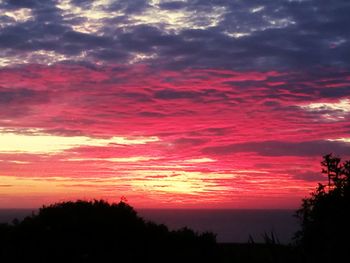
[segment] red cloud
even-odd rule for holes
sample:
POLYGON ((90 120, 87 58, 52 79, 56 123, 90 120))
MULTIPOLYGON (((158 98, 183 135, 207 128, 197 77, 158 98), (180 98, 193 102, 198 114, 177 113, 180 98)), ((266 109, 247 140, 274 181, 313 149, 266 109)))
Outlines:
MULTIPOLYGON (((53 194, 58 198, 81 196, 85 185, 89 185, 84 196, 97 195, 109 198, 123 194, 132 202, 145 206, 199 206, 207 204, 229 207, 252 207, 258 199, 267 207, 297 206, 301 197, 308 193, 313 184, 307 176, 318 169, 319 156, 306 150, 304 146, 317 142, 346 148, 346 142, 329 143, 327 139, 346 138, 349 131, 349 114, 343 114, 341 119, 330 121, 323 118, 322 112, 308 111, 299 106, 317 102, 332 103, 349 95, 345 87, 349 73, 335 74, 324 79, 315 78, 311 73, 265 72, 237 72, 225 70, 211 70, 189 69, 181 71, 154 71, 150 68, 139 66, 132 67, 110 66, 96 68, 68 65, 59 65, 48 67, 33 65, 16 68, 4 68, 0 70, 0 91, 3 95, 0 100, 0 136, 5 133, 24 134, 35 137, 35 131, 49 135, 72 137, 82 136, 93 139, 106 139, 116 136, 130 139, 154 137, 158 139, 138 144, 78 145, 57 153, 35 153, 26 152, 10 153, 0 152, 1 157, 0 168, 7 181, 4 185, 15 185, 6 189, 5 200, 13 193, 22 189, 21 182, 33 186, 28 188, 28 196, 36 196, 34 184, 54 186, 57 191, 53 194), (204 149, 226 149, 230 150, 218 153, 204 149), (64 181, 56 183, 49 178, 60 178, 64 181), (301 146, 296 150, 285 148, 301 146), (66 185, 74 181, 72 188, 66 185), (63 190, 69 188, 69 195, 63 190), (274 149, 282 145, 283 149, 274 149)), ((44 199, 38 198, 34 203, 38 204, 44 199)))

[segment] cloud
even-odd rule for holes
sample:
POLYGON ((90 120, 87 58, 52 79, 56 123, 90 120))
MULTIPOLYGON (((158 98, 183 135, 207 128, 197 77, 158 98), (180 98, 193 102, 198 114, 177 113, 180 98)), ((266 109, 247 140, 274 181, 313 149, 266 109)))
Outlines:
MULTIPOLYGON (((36 0, 20 1, 22 0, 12 0, 10 1, 4 1, 3 0, 2 5, 10 9, 13 8, 34 8, 39 6, 40 5, 40 1, 36 0)), ((53 2, 50 0, 46 2, 53 2)))
POLYGON ((9 14, 0 19, 0 43, 2 58, 1 66, 11 65, 21 61, 51 64, 60 61, 97 63, 145 63, 151 66, 165 68, 212 68, 216 67, 234 70, 288 70, 324 67, 334 67, 349 68, 350 53, 347 25, 350 21, 348 14, 350 9, 348 2, 343 0, 332 3, 313 1, 276 1, 250 2, 232 1, 203 2, 197 1, 151 2, 142 0, 129 1, 96 2, 73 0, 62 0, 58 1, 47 1, 43 4, 36 1, 6 1, 0 5, 1 12, 9 14), (21 14, 16 16, 16 21, 11 14, 21 14), (41 56, 33 55, 39 52, 41 56))
POLYGON ((350 150, 350 144, 337 141, 324 141, 318 140, 320 141, 289 142, 283 141, 275 141, 253 142, 241 143, 228 145, 224 146, 210 147, 205 148, 202 152, 215 155, 223 155, 237 153, 251 152, 256 153, 263 156, 318 156, 323 155, 329 153, 336 153, 340 155, 347 155, 350 150))
POLYGON ((306 109, 306 110, 315 111, 324 111, 322 110, 337 111, 343 112, 345 113, 350 112, 350 102, 348 99, 344 99, 337 102, 332 102, 334 103, 327 102, 321 103, 323 102, 315 103, 311 103, 308 105, 302 107, 306 109))
POLYGON ((215 1, 92 1, 84 0, 14 1, 0 2, 0 128, 1 172, 8 176, 4 184, 17 186, 8 193, 8 200, 13 200, 13 192, 39 199, 38 195, 55 196, 54 200, 71 197, 76 194, 113 197, 116 191, 124 191, 140 204, 202 202, 230 206, 247 202, 243 200, 265 200, 265 206, 277 199, 282 203, 292 199, 296 205, 318 178, 311 173, 317 170, 321 154, 331 152, 348 156, 349 118, 348 105, 350 73, 349 34, 348 30, 350 5, 347 1, 256 1, 225 0, 215 1), (68 186, 74 181, 75 186, 71 193, 68 186), (294 171, 296 165, 302 172, 294 171), (39 178, 41 183, 35 187, 39 178))
POLYGON ((121 163, 140 162, 144 162, 154 160, 156 160, 156 158, 140 156, 135 156, 131 157, 126 157, 108 158, 69 158, 68 161, 101 161, 112 162, 121 163))
POLYGON ((44 105, 50 102, 50 92, 46 91, 39 91, 33 90, 29 88, 16 88, 8 87, 4 88, 0 86, 0 118, 9 120, 9 119, 23 116, 27 116, 32 114, 32 107, 35 107, 37 105, 44 105))
POLYGON ((46 153, 50 154, 84 146, 96 146, 94 147, 113 145, 125 145, 144 144, 158 141, 158 137, 140 138, 127 138, 123 137, 101 138, 93 138, 81 136, 69 136, 71 137, 58 136, 47 134, 37 131, 27 134, 19 134, 7 132, 0 132, 0 153, 46 153))
POLYGON ((265 140, 271 139, 268 130, 272 127, 280 127, 277 137, 282 140, 297 140, 298 131, 306 130, 310 133, 302 134, 306 141, 315 138, 325 139, 334 138, 331 131, 338 130, 336 137, 345 137, 346 130, 344 124, 349 116, 346 111, 346 100, 341 93, 338 98, 322 98, 320 92, 335 88, 328 85, 346 85, 346 79, 350 77, 350 72, 324 71, 323 77, 313 71, 297 72, 260 72, 198 69, 184 70, 156 70, 151 67, 134 65, 130 66, 95 66, 62 64, 48 67, 37 65, 30 65, 0 70, 1 115, 0 126, 5 127, 21 127, 25 128, 40 127, 46 133, 57 135, 94 137, 99 136, 113 137, 116 133, 120 135, 127 135, 136 131, 136 135, 151 136, 172 132, 181 136, 202 139, 227 137, 227 143, 231 144, 236 137, 244 141, 256 140, 254 134, 259 130, 259 135, 265 140), (322 125, 330 122, 322 116, 326 114, 337 114, 342 117, 334 120, 331 128, 322 125), (328 106, 321 111, 317 108, 309 110, 300 106, 315 105, 322 105, 328 106))
POLYGON ((187 4, 185 1, 170 1, 168 2, 161 2, 159 5, 159 6, 161 9, 170 10, 175 10, 182 9, 186 8, 187 4))
POLYGON ((29 88, 20 88, 16 89, 2 88, 0 86, 0 106, 8 106, 14 104, 28 104, 47 103, 49 100, 49 95, 48 91, 36 91, 29 88))
POLYGON ((292 176, 296 179, 304 180, 305 181, 316 182, 320 182, 325 180, 325 179, 324 175, 320 172, 310 171, 288 171, 295 176, 292 176))
POLYGON ((168 90, 161 90, 156 92, 155 94, 155 98, 160 99, 166 100, 183 99, 194 99, 199 97, 199 94, 195 92, 189 91, 179 91, 167 89, 168 90))
POLYGON ((110 10, 113 11, 113 10, 122 11, 123 13, 130 14, 141 13, 152 6, 150 4, 149 2, 151 1, 143 0, 139 0, 131 1, 125 0, 122 0, 111 3, 111 5, 107 7, 109 11, 110 10))
POLYGON ((319 113, 326 119, 333 121, 335 121, 339 119, 344 119, 346 115, 348 115, 350 111, 350 101, 347 99, 342 99, 337 102, 318 102, 310 103, 306 105, 299 106, 303 109, 307 111, 319 113))

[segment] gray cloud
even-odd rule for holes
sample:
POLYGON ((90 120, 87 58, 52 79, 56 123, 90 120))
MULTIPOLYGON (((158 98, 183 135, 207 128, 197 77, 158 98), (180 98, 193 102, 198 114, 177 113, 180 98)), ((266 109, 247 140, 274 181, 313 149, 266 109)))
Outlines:
POLYGON ((176 145, 187 146, 192 146, 201 145, 209 141, 207 139, 191 138, 179 138, 174 141, 174 142, 176 145))
POLYGON ((321 173, 321 170, 320 172, 310 171, 288 171, 289 174, 292 174, 295 179, 298 179, 306 181, 315 182, 319 182, 324 180, 325 178, 324 174, 321 173))
POLYGON ((159 5, 161 9, 170 10, 174 10, 185 9, 187 5, 185 2, 181 1, 174 1, 170 2, 164 2, 159 4, 161 5, 159 5))
POLYGON ((348 155, 350 152, 350 144, 344 142, 316 140, 318 141, 293 142, 275 141, 253 142, 241 143, 235 144, 231 144, 226 146, 208 147, 202 150, 204 153, 218 155, 222 155, 245 152, 253 152, 263 156, 318 156, 321 154, 335 153, 341 155, 348 155))
POLYGON ((17 105, 30 104, 36 104, 41 102, 41 103, 49 101, 49 96, 47 92, 45 91, 37 91, 29 89, 24 88, 16 89, 5 89, 0 87, 0 106, 7 106, 13 104, 17 105))
POLYGON ((199 97, 199 93, 191 91, 178 91, 170 89, 165 89, 167 90, 162 90, 155 92, 155 98, 160 99, 166 100, 183 99, 195 99, 199 97))
POLYGON ((130 14, 139 13, 150 7, 149 2, 148 0, 135 0, 131 1, 127 0, 120 0, 118 1, 114 1, 108 8, 108 10, 112 11, 116 10, 118 11, 122 11, 127 14, 130 14))
MULTIPOLYGON (((42 3, 38 0, 25 0, 27 1, 19 0, 11 0, 7 1, 2 1, 2 5, 7 8, 9 9, 16 8, 37 8, 42 3)), ((46 1, 44 2, 53 2, 50 0, 46 1)))
MULTIPOLYGON (((323 0, 297 1, 234 1, 229 0, 209 1, 166 2, 160 4, 158 8, 172 12, 180 10, 194 15, 186 19, 202 28, 179 28, 179 31, 165 31, 165 21, 151 24, 134 23, 134 15, 153 9, 146 0, 130 1, 115 1, 109 6, 99 7, 106 12, 118 11, 124 14, 114 18, 101 18, 100 23, 104 24, 100 31, 95 33, 86 33, 76 32, 71 28, 87 19, 76 14, 67 14, 57 7, 55 1, 18 1, 5 1, 0 6, 3 10, 15 10, 23 7, 32 9, 33 18, 27 22, 11 24, 0 29, 0 48, 14 49, 21 53, 40 50, 49 50, 66 55, 68 60, 75 61, 78 54, 86 52, 86 60, 114 61, 120 63, 129 61, 136 52, 157 55, 146 61, 149 65, 174 68, 195 67, 203 68, 215 67, 239 70, 253 69, 262 70, 276 69, 281 70, 307 68, 315 66, 336 66, 350 69, 350 54, 348 24, 350 24, 350 2, 343 0, 332 2, 323 0), (223 10, 221 20, 214 26, 205 26, 217 9, 223 10), (239 38, 229 36, 236 33, 247 34, 239 38), (196 12, 204 15, 195 16, 196 12)), ((91 8, 91 1, 73 0, 72 3, 85 9, 91 8)), ((2 17, 0 21, 9 18, 2 17)), ((183 27, 187 21, 183 21, 183 27)))

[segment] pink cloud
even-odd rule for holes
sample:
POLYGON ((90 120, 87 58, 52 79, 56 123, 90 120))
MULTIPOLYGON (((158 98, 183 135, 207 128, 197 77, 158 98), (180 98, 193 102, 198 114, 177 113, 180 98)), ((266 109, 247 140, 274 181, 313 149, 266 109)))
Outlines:
MULTIPOLYGON (((47 67, 35 65, 16 68, 1 68, 0 73, 0 121, 1 133, 25 134, 35 137, 37 132, 53 136, 76 138, 80 136, 93 139, 107 139, 117 136, 129 139, 157 137, 157 140, 137 144, 79 145, 54 153, 36 153, 28 152, 6 153, 0 150, 2 176, 14 178, 11 182, 1 185, 14 185, 24 179, 32 180, 39 178, 60 188, 55 197, 62 198, 81 195, 73 189, 94 188, 93 180, 97 178, 115 178, 111 181, 96 184, 96 191, 87 190, 87 196, 97 195, 112 198, 121 193, 140 206, 199 206, 207 204, 223 207, 252 207, 258 199, 266 207, 296 206, 302 197, 306 195, 314 185, 312 170, 318 172, 322 151, 306 151, 308 145, 329 145, 330 149, 348 149, 348 142, 331 143, 328 139, 346 138, 349 132, 350 120, 349 114, 344 114, 342 119, 330 122, 324 120, 320 112, 308 111, 299 106, 321 101, 331 103, 349 95, 344 87, 349 74, 344 73, 321 79, 315 78, 311 73, 265 72, 239 72, 211 69, 207 70, 191 69, 180 71, 154 71, 150 68, 142 66, 127 67, 121 66, 107 66, 94 69, 80 66, 62 65, 47 67), (48 180, 58 177, 68 181, 56 183, 48 180), (68 195, 64 193, 64 188, 71 189, 68 195), (207 160, 213 160, 206 162, 192 160, 207 160), (328 91, 334 89, 334 94, 328 91)), ((35 186, 27 193, 34 198, 36 204, 43 199, 36 198, 35 186)))

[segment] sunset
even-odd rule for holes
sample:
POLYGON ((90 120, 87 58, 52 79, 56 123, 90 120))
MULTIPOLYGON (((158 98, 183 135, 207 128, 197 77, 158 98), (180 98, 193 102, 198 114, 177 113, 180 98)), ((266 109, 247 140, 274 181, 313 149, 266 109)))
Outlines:
POLYGON ((314 1, 176 1, 2 1, 0 5, 0 108, 0 207, 32 208, 57 200, 98 197, 113 201, 119 200, 121 195, 126 196, 131 204, 142 207, 283 208, 296 208, 302 198, 312 190, 316 182, 325 180, 320 171, 319 164, 322 155, 332 152, 345 156, 350 154, 349 119, 350 113, 349 84, 350 80, 347 25, 349 6, 346 1, 338 1, 332 5, 325 2, 315 5, 314 1))
MULTIPOLYGON (((98 0, 0 0, 0 209, 35 209, 52 204, 81 200, 88 203, 79 205, 108 207, 118 203, 122 210, 129 205, 154 219, 148 209, 176 210, 288 210, 289 217, 304 203, 303 209, 308 209, 307 199, 345 187, 349 169, 350 147, 350 2, 345 0, 334 1, 318 0, 243 1, 239 0, 98 0)), ((229 232, 219 229, 219 220, 207 229, 218 231, 218 242, 247 242, 246 231, 241 239, 227 238, 229 232)), ((291 232, 297 228, 283 219, 275 219, 280 224, 290 225, 291 232)), ((307 212, 298 211, 304 216, 304 228, 307 212)))

